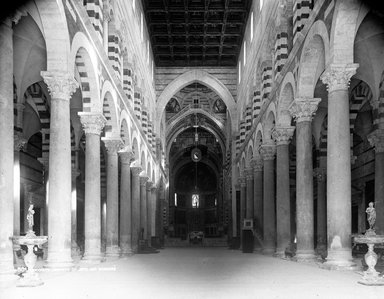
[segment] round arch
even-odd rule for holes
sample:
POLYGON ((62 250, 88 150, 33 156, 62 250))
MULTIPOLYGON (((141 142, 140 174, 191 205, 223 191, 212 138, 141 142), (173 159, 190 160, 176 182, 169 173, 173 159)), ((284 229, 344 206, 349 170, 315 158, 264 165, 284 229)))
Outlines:
POLYGON ((291 123, 291 119, 292 119, 291 115, 289 111, 289 106, 292 102, 294 100, 295 94, 295 89, 296 83, 292 72, 288 72, 285 76, 281 85, 282 87, 279 97, 278 105, 277 110, 277 120, 276 122, 280 125, 284 125, 289 126, 291 123))
POLYGON ((315 88, 317 81, 324 70, 329 61, 329 38, 327 28, 323 21, 318 20, 311 27, 305 40, 300 58, 300 65, 297 83, 297 95, 301 97, 306 97, 313 98, 315 88))
POLYGON ((236 131, 237 125, 235 114, 236 110, 236 103, 231 94, 224 84, 215 77, 205 71, 196 69, 187 72, 179 76, 175 79, 165 88, 161 94, 158 99, 157 110, 157 118, 155 128, 156 132, 160 132, 160 125, 163 113, 166 105, 169 100, 175 94, 183 88, 188 85, 192 83, 198 82, 209 87, 213 90, 219 95, 226 105, 231 117, 232 129, 233 132, 236 131))
POLYGON ((107 137, 114 134, 118 136, 119 129, 118 112, 117 97, 116 92, 109 80, 106 80, 103 85, 101 94, 101 98, 103 101, 103 114, 107 120, 105 127, 105 132, 107 137))

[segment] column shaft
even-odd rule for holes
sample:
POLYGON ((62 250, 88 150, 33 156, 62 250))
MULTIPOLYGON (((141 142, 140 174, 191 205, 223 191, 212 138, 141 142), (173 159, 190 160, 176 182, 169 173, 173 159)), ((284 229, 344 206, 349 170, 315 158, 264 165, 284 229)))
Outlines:
POLYGON ((313 176, 312 153, 312 129, 310 121, 302 121, 297 123, 296 128, 296 192, 297 193, 296 198, 297 246, 296 259, 312 259, 315 257, 314 252, 314 223, 313 188, 313 176))
POLYGON ((252 219, 253 217, 254 204, 253 197, 253 170, 251 169, 246 172, 248 172, 246 178, 246 190, 247 194, 246 205, 246 218, 248 219, 252 219))
POLYGON ((112 139, 102 138, 106 146, 108 155, 107 156, 107 200, 106 223, 106 256, 111 257, 119 257, 119 236, 118 225, 119 213, 118 190, 118 157, 117 152, 122 142, 120 139, 112 139))
POLYGON ((263 229, 263 176, 263 172, 262 167, 263 163, 262 160, 259 160, 255 162, 254 171, 254 216, 253 214, 254 220, 254 227, 256 232, 262 237, 263 229))
POLYGON ((263 199, 263 225, 264 233, 263 231, 264 245, 263 252, 267 254, 273 254, 275 251, 276 233, 275 198, 275 188, 274 159, 268 159, 264 161, 264 165, 263 192, 264 190, 263 199))
POLYGON ((13 235, 14 226, 13 187, 14 172, 13 174, 14 152, 13 127, 14 123, 13 104, 13 42, 12 37, 13 33, 11 21, 8 19, 0 23, 0 115, 0 146, 1 150, 0 161, 0 217, 1 221, 0 230, 0 273, 5 272, 11 273, 14 271, 13 260, 13 247, 11 238, 13 235))
POLYGON ((282 144, 277 144, 277 159, 276 163, 278 166, 276 170, 277 181, 276 200, 276 215, 277 221, 276 225, 277 235, 277 246, 276 253, 280 256, 285 256, 285 251, 287 247, 289 247, 291 238, 290 229, 290 225, 291 221, 290 216, 290 197, 289 174, 289 156, 288 143, 282 144))
POLYGON ((140 239, 143 240, 147 240, 147 200, 146 183, 148 179, 149 178, 145 176, 141 176, 140 179, 140 239))
POLYGON ((132 245, 132 249, 134 253, 137 253, 138 249, 138 245, 140 234, 140 179, 139 174, 142 168, 138 167, 131 167, 132 173, 132 186, 131 184, 132 190, 132 245))
POLYGON ((132 248, 132 206, 131 183, 131 175, 130 164, 133 157, 133 153, 125 151, 119 152, 121 159, 121 165, 120 188, 120 248, 122 256, 128 256, 133 253, 132 248))
MULTIPOLYGON (((384 158, 384 152, 378 151, 376 146, 375 163, 375 207, 377 215, 383 215, 384 215, 384 158)), ((376 227, 376 233, 381 235, 384 234, 384 216, 379 216, 376 219, 375 229, 376 227)))
POLYGON ((317 186, 317 253, 323 256, 326 250, 327 238, 327 225, 326 218, 327 220, 326 209, 326 189, 325 172, 325 168, 319 168, 316 170, 317 186))
MULTIPOLYGON (((240 233, 242 230, 244 219, 246 216, 246 181, 245 177, 241 177, 243 178, 240 178, 240 233)), ((241 236, 241 233, 240 234, 241 236)))

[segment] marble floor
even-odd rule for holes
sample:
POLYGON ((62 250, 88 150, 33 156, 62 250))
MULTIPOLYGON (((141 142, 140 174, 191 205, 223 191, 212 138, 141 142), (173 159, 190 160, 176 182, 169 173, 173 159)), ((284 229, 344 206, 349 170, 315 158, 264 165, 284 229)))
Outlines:
POLYGON ((166 248, 155 254, 139 254, 123 260, 108 261, 96 266, 85 267, 81 266, 75 271, 70 272, 54 271, 43 271, 40 275, 45 283, 41 286, 32 288, 15 287, 13 284, 3 285, 0 290, 0 299, 22 298, 39 299, 51 298, 58 299, 87 298, 91 299, 104 298, 200 298, 285 298, 328 298, 355 298, 374 299, 384 298, 384 286, 365 286, 357 283, 361 275, 355 272, 331 271, 318 268, 317 264, 304 264, 256 254, 243 253, 239 251, 222 248, 166 248))

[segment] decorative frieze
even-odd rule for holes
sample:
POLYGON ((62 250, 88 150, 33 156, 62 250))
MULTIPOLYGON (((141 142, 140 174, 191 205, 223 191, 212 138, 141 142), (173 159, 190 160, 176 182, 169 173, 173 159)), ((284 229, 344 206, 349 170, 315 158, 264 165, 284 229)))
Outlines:
POLYGON ((81 112, 77 112, 80 117, 80 121, 83 127, 85 134, 91 134, 100 135, 106 123, 106 118, 101 114, 97 113, 81 112))
POLYGON ((58 99, 69 100, 73 94, 79 86, 79 83, 74 79, 73 75, 66 72, 57 72, 41 71, 41 76, 43 77, 44 81, 47 85, 50 94, 53 99, 58 99))
POLYGON ((307 121, 312 121, 313 116, 317 110, 319 104, 321 100, 321 98, 297 98, 290 104, 289 109, 289 111, 293 118, 295 118, 297 123, 307 121))
POLYGON ((331 64, 323 73, 320 78, 325 85, 326 85, 329 92, 337 90, 346 90, 348 89, 351 77, 355 74, 359 64, 331 64))
POLYGON ((295 130, 295 127, 291 126, 287 126, 285 127, 275 127, 275 128, 272 132, 272 136, 274 140, 275 140, 277 145, 285 145, 289 144, 295 130))

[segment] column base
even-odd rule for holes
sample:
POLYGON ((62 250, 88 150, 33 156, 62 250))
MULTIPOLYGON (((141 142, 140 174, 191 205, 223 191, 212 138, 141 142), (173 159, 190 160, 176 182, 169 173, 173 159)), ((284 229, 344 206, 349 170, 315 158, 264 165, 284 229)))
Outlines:
POLYGON ((286 257, 285 250, 279 249, 277 249, 275 253, 272 255, 275 257, 283 259, 289 259, 286 257))
POLYGON ((46 261, 46 263, 44 266, 44 268, 51 269, 59 269, 63 271, 71 271, 74 266, 74 263, 72 259, 66 260, 49 260, 49 257, 46 261))
POLYGON ((347 249, 349 250, 328 250, 328 255, 325 262, 319 266, 322 267, 320 268, 331 270, 341 270, 354 271, 359 270, 359 266, 354 262, 351 253, 351 249, 347 249))
POLYGON ((300 262, 316 262, 317 260, 314 250, 299 250, 295 253, 297 254, 292 258, 293 261, 300 262))
POLYGON ((125 250, 124 252, 120 252, 120 258, 125 259, 130 257, 134 255, 134 252, 131 250, 125 250))
POLYGON ((118 246, 111 246, 106 248, 106 252, 105 256, 108 260, 113 259, 118 259, 120 256, 120 250, 118 246))
POLYGON ((80 262, 82 264, 100 264, 100 263, 105 261, 105 257, 100 253, 97 254, 85 253, 83 257, 80 262))
POLYGON ((263 248, 262 250, 262 254, 264 255, 268 255, 272 256, 274 255, 276 251, 275 248, 263 248))

